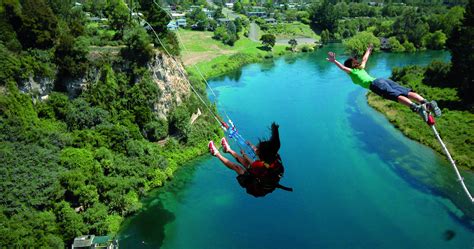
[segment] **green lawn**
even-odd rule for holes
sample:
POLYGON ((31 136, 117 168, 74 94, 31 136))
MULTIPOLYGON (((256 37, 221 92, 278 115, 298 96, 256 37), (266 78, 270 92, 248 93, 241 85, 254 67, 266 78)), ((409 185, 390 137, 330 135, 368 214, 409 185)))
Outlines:
POLYGON ((257 62, 267 58, 284 54, 287 46, 281 45, 275 45, 271 52, 260 49, 262 44, 251 40, 241 34, 239 40, 232 46, 225 45, 220 41, 212 39, 213 33, 211 32, 200 31, 180 30, 178 33, 182 47, 181 57, 188 71, 192 75, 197 75, 197 71, 196 66, 203 73, 206 78, 218 76, 230 71, 237 69, 243 65, 248 63, 257 62))
POLYGON ((311 29, 309 25, 301 23, 302 22, 293 22, 291 23, 280 23, 276 25, 270 26, 269 25, 270 28, 266 31, 262 31, 262 33, 269 33, 274 34, 277 38, 278 39, 287 39, 304 37, 309 38, 313 38, 317 40, 320 40, 320 36, 319 36, 311 29))

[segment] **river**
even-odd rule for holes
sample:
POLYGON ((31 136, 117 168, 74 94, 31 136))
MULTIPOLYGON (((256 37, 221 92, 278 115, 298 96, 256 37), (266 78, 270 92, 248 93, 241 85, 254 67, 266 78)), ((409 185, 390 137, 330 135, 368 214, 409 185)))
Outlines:
MULTIPOLYGON (((341 52, 339 46, 329 46, 312 53, 281 58, 271 62, 248 65, 238 71, 209 82, 218 96, 215 100, 220 111, 226 111, 238 127, 241 134, 255 143, 269 135, 269 126, 273 120, 280 124, 282 146, 280 152, 286 171, 281 183, 294 188, 294 192, 276 190, 262 199, 248 195, 237 183, 234 172, 226 168, 215 157, 205 156, 183 167, 166 186, 153 192, 143 200, 143 210, 124 222, 119 238, 122 248, 298 248, 474 248, 474 207, 464 195, 453 171, 443 157, 427 147, 405 137, 386 120, 384 116, 368 106, 365 95, 367 91, 351 83, 350 78, 324 59, 329 48, 341 52)), ((447 52, 428 51, 414 54, 394 54, 380 53, 372 55, 367 66, 369 73, 377 77, 390 77, 391 67, 415 64, 427 65, 433 59, 450 60, 447 52)), ((463 171, 468 186, 474 190, 474 174, 463 171)), ((420 129, 429 129, 420 122, 420 129)))

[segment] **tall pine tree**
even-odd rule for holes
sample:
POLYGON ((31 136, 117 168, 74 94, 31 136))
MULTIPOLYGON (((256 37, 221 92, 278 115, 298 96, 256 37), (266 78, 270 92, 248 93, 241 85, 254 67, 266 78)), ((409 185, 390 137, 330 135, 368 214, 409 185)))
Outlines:
POLYGON ((465 103, 471 106, 471 110, 474 109, 474 72, 471 67, 474 65, 474 54, 473 50, 474 44, 474 18, 473 14, 474 10, 474 1, 470 1, 466 6, 465 16, 461 26, 453 31, 447 43, 447 46, 450 51, 452 56, 451 61, 452 62, 451 77, 459 87, 459 95, 461 96, 465 103))

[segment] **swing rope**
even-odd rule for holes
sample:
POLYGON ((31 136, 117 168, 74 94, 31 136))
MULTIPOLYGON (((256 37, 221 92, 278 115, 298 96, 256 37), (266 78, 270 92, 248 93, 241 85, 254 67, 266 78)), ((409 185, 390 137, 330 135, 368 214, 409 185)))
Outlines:
POLYGON ((474 203, 474 200, 471 194, 465 184, 463 177, 461 176, 459 171, 446 146, 440 136, 434 124, 432 125, 430 125, 434 133, 444 152, 448 158, 451 164, 454 169, 457 176, 457 179, 461 184, 465 192, 470 200, 474 203))
MULTIPOLYGON (((208 110, 209 112, 218 123, 223 130, 228 133, 229 138, 233 138, 237 143, 241 149, 246 151, 255 161, 256 155, 252 148, 245 142, 246 140, 238 133, 236 128, 232 121, 224 109, 224 112, 231 126, 230 126, 224 121, 211 108, 204 100, 197 91, 188 79, 185 73, 180 65, 177 61, 171 54, 166 47, 150 23, 143 18, 137 15, 151 30, 166 53, 171 59, 182 76, 191 88, 198 98, 204 105, 208 110)), ((204 77, 202 73, 196 65, 194 66, 205 83, 217 100, 217 96, 210 86, 207 81, 204 77)), ((168 15, 172 18, 170 14, 154 1, 154 3, 168 15)), ((177 34, 180 43, 182 44, 179 34, 177 34)), ((183 44, 183 48, 186 49, 183 44)), ((130 8, 126 7, 131 11, 130 8)))

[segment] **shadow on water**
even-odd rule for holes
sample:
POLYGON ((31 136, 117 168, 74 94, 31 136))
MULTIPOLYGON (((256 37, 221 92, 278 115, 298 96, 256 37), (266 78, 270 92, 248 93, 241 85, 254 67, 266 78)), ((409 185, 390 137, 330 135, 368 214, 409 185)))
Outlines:
POLYGON ((151 215, 150 212, 143 211, 139 213, 130 220, 131 223, 140 225, 134 225, 133 228, 135 230, 128 232, 127 230, 124 234, 123 238, 120 238, 120 244, 125 248, 160 248, 163 244, 165 237, 165 226, 169 223, 173 222, 176 218, 174 214, 166 209, 160 201, 152 207, 148 207, 153 209, 154 215, 151 215))
POLYGON ((121 247, 126 248, 161 248, 165 239, 165 229, 167 225, 173 222, 176 218, 175 214, 164 205, 167 199, 171 198, 179 202, 181 202, 194 177, 197 167, 192 166, 200 163, 198 162, 206 158, 201 158, 188 163, 175 172, 174 177, 171 181, 167 181, 164 186, 150 192, 148 196, 141 200, 143 206, 141 210, 123 224, 119 233, 119 239, 121 247))
POLYGON ((230 72, 225 75, 216 77, 208 80, 208 82, 217 81, 219 82, 224 81, 234 81, 232 82, 237 83, 239 82, 242 75, 242 69, 240 68, 241 69, 237 69, 230 72))
POLYGON ((411 152, 409 147, 402 143, 382 127, 372 118, 367 114, 360 111, 357 106, 356 99, 359 94, 357 90, 349 94, 348 103, 346 110, 348 114, 349 122, 352 128, 355 132, 353 133, 358 139, 361 148, 369 153, 377 155, 380 158, 395 172, 409 184, 418 190, 428 194, 440 194, 438 190, 435 188, 422 183, 417 177, 410 173, 409 168, 413 171, 420 171, 422 169, 414 158, 410 157, 411 152))
POLYGON ((464 195, 459 195, 458 183, 451 176, 441 172, 437 172, 435 168, 431 170, 427 168, 423 167, 423 163, 417 155, 414 155, 410 148, 385 129, 366 113, 362 112, 357 105, 356 98, 361 95, 359 91, 354 91, 349 94, 346 111, 353 133, 358 139, 360 148, 372 154, 376 155, 388 165, 392 171, 414 188, 424 193, 439 196, 450 200, 463 214, 456 213, 446 206, 447 211, 453 220, 469 229, 474 231, 474 227, 473 223, 474 215, 472 208, 472 204, 466 199, 464 195))

